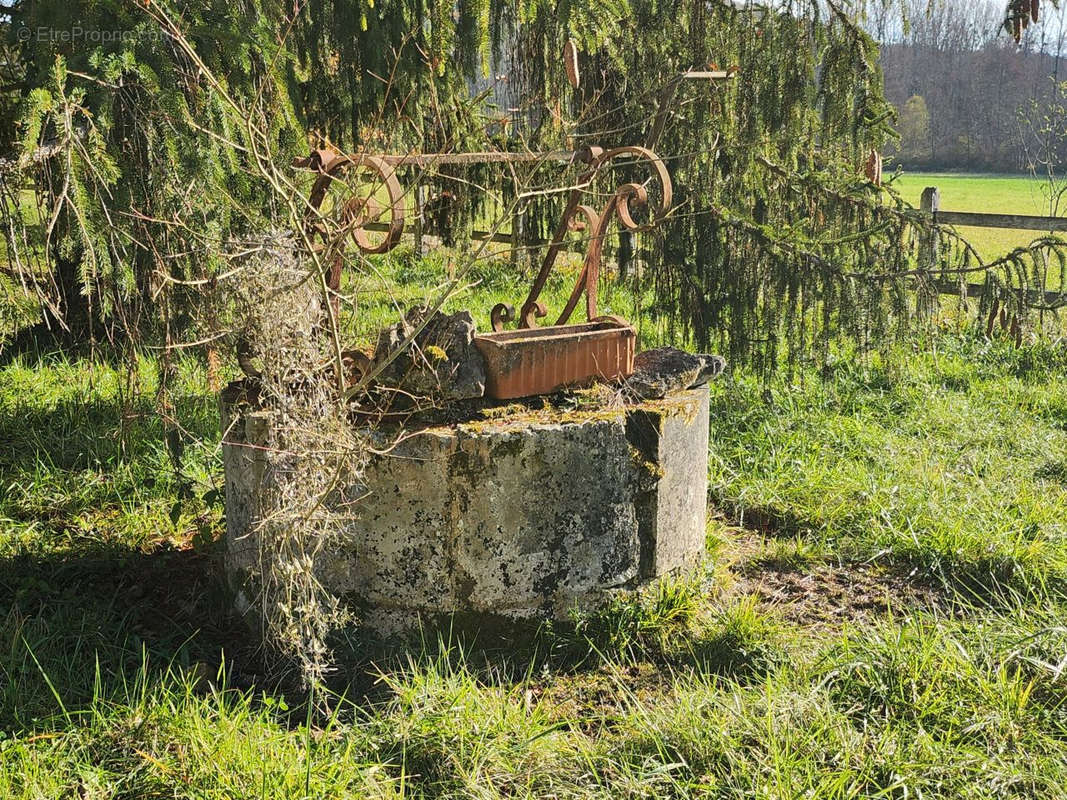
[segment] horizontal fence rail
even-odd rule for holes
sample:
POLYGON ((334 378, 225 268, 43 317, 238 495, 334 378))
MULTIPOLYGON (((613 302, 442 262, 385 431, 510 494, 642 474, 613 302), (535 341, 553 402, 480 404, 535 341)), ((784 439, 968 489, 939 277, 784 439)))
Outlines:
MULTIPOLYGON (((1061 307, 1067 304, 1067 295, 1059 292, 1030 289, 1026 291, 1027 302, 1033 305, 1043 305, 1061 307)), ((941 280, 933 282, 939 294, 950 295, 960 295, 960 283, 955 281, 941 280)), ((979 298, 985 295, 987 288, 985 284, 965 283, 967 297, 979 298)))
MULTIPOLYGON (((1067 233, 1067 217, 1054 217, 1027 215, 945 211, 939 209, 939 192, 934 186, 924 190, 920 210, 932 214, 936 224, 972 227, 1029 230, 1051 233, 1067 233)), ((470 237, 475 241, 488 240, 495 243, 508 244, 515 248, 520 247, 516 234, 521 230, 522 216, 520 211, 511 222, 518 225, 514 232, 470 231, 470 237)), ((1067 306, 1067 287, 1064 292, 1030 289, 1025 292, 1029 303, 1053 306, 1067 306)), ((956 295, 960 294, 961 284, 955 280, 939 279, 932 282, 939 294, 956 295)), ((980 298, 987 292, 985 284, 965 283, 967 297, 980 298)), ((549 240, 535 239, 522 242, 522 248, 535 248, 549 245, 549 240)), ((363 226, 370 231, 388 232, 389 224, 372 222, 363 226)), ((574 158, 575 153, 562 152, 549 154, 553 157, 558 156, 561 161, 574 158)), ((582 251, 580 243, 564 243, 564 250, 582 251)), ((421 223, 420 202, 416 200, 415 219, 421 223)), ((632 256, 647 258, 650 254, 642 250, 632 256)), ((421 245, 421 231, 415 231, 416 244, 421 245)), ((414 161, 406 161, 399 166, 413 165, 414 161)))
MULTIPOLYGON (((920 205, 921 211, 931 214, 935 224, 972 227, 1039 231, 1047 233, 1067 233, 1067 217, 947 211, 940 210, 940 193, 938 187, 927 187, 922 194, 920 205)), ((1036 289, 1025 290, 1028 303, 1059 308, 1067 305, 1067 287, 1062 291, 1044 291, 1036 289)), ((934 281, 934 286, 940 294, 958 295, 962 286, 958 280, 939 279, 934 281)), ((965 283, 964 288, 968 297, 983 297, 987 290, 985 284, 965 283)))
POLYGON ((920 210, 932 214, 935 224, 990 228, 1030 230, 1048 232, 1067 232, 1067 217, 1040 216, 1026 215, 946 211, 940 210, 940 193, 938 187, 926 187, 921 195, 920 210))
MULTIPOLYGON (((493 232, 477 230, 472 230, 469 237, 475 241, 488 241, 498 243, 513 244, 513 239, 511 233, 505 232, 493 232)), ((361 226, 367 230, 377 232, 388 232, 390 227, 387 223, 371 222, 361 226)), ((550 240, 544 239, 535 239, 526 243, 526 247, 536 247, 550 244, 550 240)), ((569 247, 570 243, 564 243, 565 248, 569 247)))
POLYGON ((1067 232, 1067 217, 1052 217, 1006 214, 941 211, 936 211, 934 219, 936 223, 941 224, 975 227, 1030 230, 1048 232, 1067 232))

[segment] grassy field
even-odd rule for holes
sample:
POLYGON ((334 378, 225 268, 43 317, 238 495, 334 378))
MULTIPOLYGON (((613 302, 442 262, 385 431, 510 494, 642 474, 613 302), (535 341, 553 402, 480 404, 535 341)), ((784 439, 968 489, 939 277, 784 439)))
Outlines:
MULTIPOLYGON (((149 355, 129 366, 73 353, 0 353, 0 798, 237 798, 450 797, 1067 798, 1067 351, 1061 341, 1023 347, 947 332, 869 359, 762 383, 737 369, 711 387, 708 556, 704 571, 543 631, 530 643, 501 653, 472 641, 434 639, 384 656, 355 631, 344 647, 362 655, 323 693, 311 698, 266 676, 253 636, 233 615, 219 576, 221 462, 216 401, 201 362, 189 351, 181 357, 171 402, 185 441, 180 471, 168 456, 156 400, 156 364, 149 355)), ((367 334, 446 277, 443 260, 402 258, 393 264, 388 297, 371 281, 361 286, 361 322, 349 334, 367 334)), ((937 184, 946 209, 1025 211, 1026 181, 935 177, 911 174, 900 183, 906 195, 937 184)), ((453 307, 471 307, 483 328, 492 303, 522 301, 522 281, 505 267, 486 263, 453 307)), ((634 298, 611 288, 601 298, 603 309, 635 317, 634 298)), ((578 267, 549 284, 550 306, 560 306, 578 267)))
MULTIPOLYGON (((905 172, 893 183, 904 199, 918 208, 923 188, 934 185, 940 189, 942 210, 988 213, 1010 213, 1043 216, 1050 214, 1047 193, 1043 192, 1044 182, 1027 176, 944 173, 905 172)), ((991 260, 1014 248, 1025 246, 1040 234, 1035 231, 960 227, 960 233, 971 242, 986 260, 991 260)), ((1067 209, 1060 209, 1060 215, 1067 213, 1067 209)))
POLYGON ((504 654, 479 650, 476 643, 434 642, 354 670, 324 711, 262 677, 247 633, 228 613, 217 575, 219 455, 215 405, 198 362, 185 359, 176 407, 188 435, 182 478, 175 477, 153 412, 153 364, 145 359, 132 384, 112 366, 52 353, 5 358, 0 378, 0 796, 16 798, 274 797, 860 797, 1067 796, 1067 357, 1061 347, 1014 349, 948 336, 920 354, 904 349, 887 363, 840 367, 832 376, 761 385, 739 373, 712 387, 709 554, 707 573, 546 632, 533 645, 504 654))

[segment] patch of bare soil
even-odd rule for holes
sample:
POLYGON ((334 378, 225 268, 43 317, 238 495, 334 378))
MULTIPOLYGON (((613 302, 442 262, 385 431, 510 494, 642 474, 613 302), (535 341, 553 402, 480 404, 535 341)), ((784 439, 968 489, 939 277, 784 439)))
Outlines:
POLYGON ((936 611, 952 614, 954 604, 941 587, 919 576, 869 563, 844 563, 804 560, 793 561, 769 554, 760 535, 750 531, 738 531, 724 551, 733 580, 730 592, 735 595, 754 596, 763 607, 774 610, 781 618, 801 626, 838 628, 844 625, 870 623, 886 617, 907 615, 917 611, 936 611))
POLYGON ((645 706, 664 701, 669 696, 672 686, 671 673, 646 662, 626 665, 603 665, 594 671, 565 676, 532 685, 526 691, 526 704, 541 703, 550 709, 550 716, 553 720, 574 722, 583 733, 592 734, 613 724, 635 702, 645 706))

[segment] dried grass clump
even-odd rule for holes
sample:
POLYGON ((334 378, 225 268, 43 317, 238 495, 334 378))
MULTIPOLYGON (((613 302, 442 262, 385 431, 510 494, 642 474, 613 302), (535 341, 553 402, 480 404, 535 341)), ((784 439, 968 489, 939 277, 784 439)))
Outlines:
POLYGON ((346 611, 316 577, 316 566, 343 534, 347 488, 359 484, 366 461, 367 445, 348 420, 346 405, 329 373, 331 340, 324 328, 323 302, 313 264, 290 235, 272 234, 243 248, 234 260, 236 276, 224 291, 220 316, 230 319, 229 335, 240 347, 244 360, 259 373, 249 381, 258 397, 257 411, 265 417, 265 477, 261 485, 260 519, 251 534, 258 552, 258 574, 251 576, 259 590, 258 605, 267 649, 289 667, 296 667, 306 684, 319 683, 331 668, 332 656, 328 644, 329 634, 346 621, 346 611))

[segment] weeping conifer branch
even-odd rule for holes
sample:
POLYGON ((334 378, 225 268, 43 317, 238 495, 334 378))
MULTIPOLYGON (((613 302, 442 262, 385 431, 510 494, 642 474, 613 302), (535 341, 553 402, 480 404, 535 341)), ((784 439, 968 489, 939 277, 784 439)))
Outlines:
MULTIPOLYGON (((93 298, 97 312, 137 323, 158 297, 160 275, 172 286, 212 279, 222 264, 221 245, 278 218, 278 196, 262 181, 257 152, 286 163, 310 143, 388 151, 551 150, 655 142, 672 171, 680 205, 661 231, 638 243, 649 263, 637 291, 655 296, 643 318, 669 336, 772 370, 782 358, 814 357, 837 341, 882 342, 931 317, 928 287, 968 275, 983 279, 1024 319, 1039 309, 1026 299, 1061 286, 1062 243, 1050 237, 988 265, 950 231, 939 228, 863 177, 865 160, 892 138, 892 110, 883 95, 875 45, 837 4, 800 0, 772 7, 691 0, 544 3, 540 0, 370 3, 366 0, 310 0, 303 5, 214 3, 182 9, 179 24, 211 32, 186 51, 137 4, 116 0, 93 6, 91 12, 144 35, 56 64, 28 44, 22 56, 30 66, 23 114, 24 152, 60 141, 72 146, 27 171, 37 174, 38 200, 58 220, 39 267, 25 281, 39 288, 60 254, 77 265, 77 296, 93 298), (262 109, 270 147, 254 140, 204 82, 205 66, 242 105, 262 109), (679 80, 679 74, 711 68, 736 68, 737 79, 720 85, 679 80), (575 47, 581 80, 576 88, 568 81, 563 49, 575 47)), ((467 165, 432 169, 422 177, 432 195, 450 198, 452 236, 463 243, 475 222, 514 200, 517 186, 550 186, 560 175, 545 164, 502 171, 467 165)), ((562 209, 562 197, 548 195, 527 210, 526 242, 549 237, 562 209)), ((49 24, 59 5, 17 3, 15 13, 27 25, 49 24)), ((174 297, 175 309, 196 298, 174 297)))

